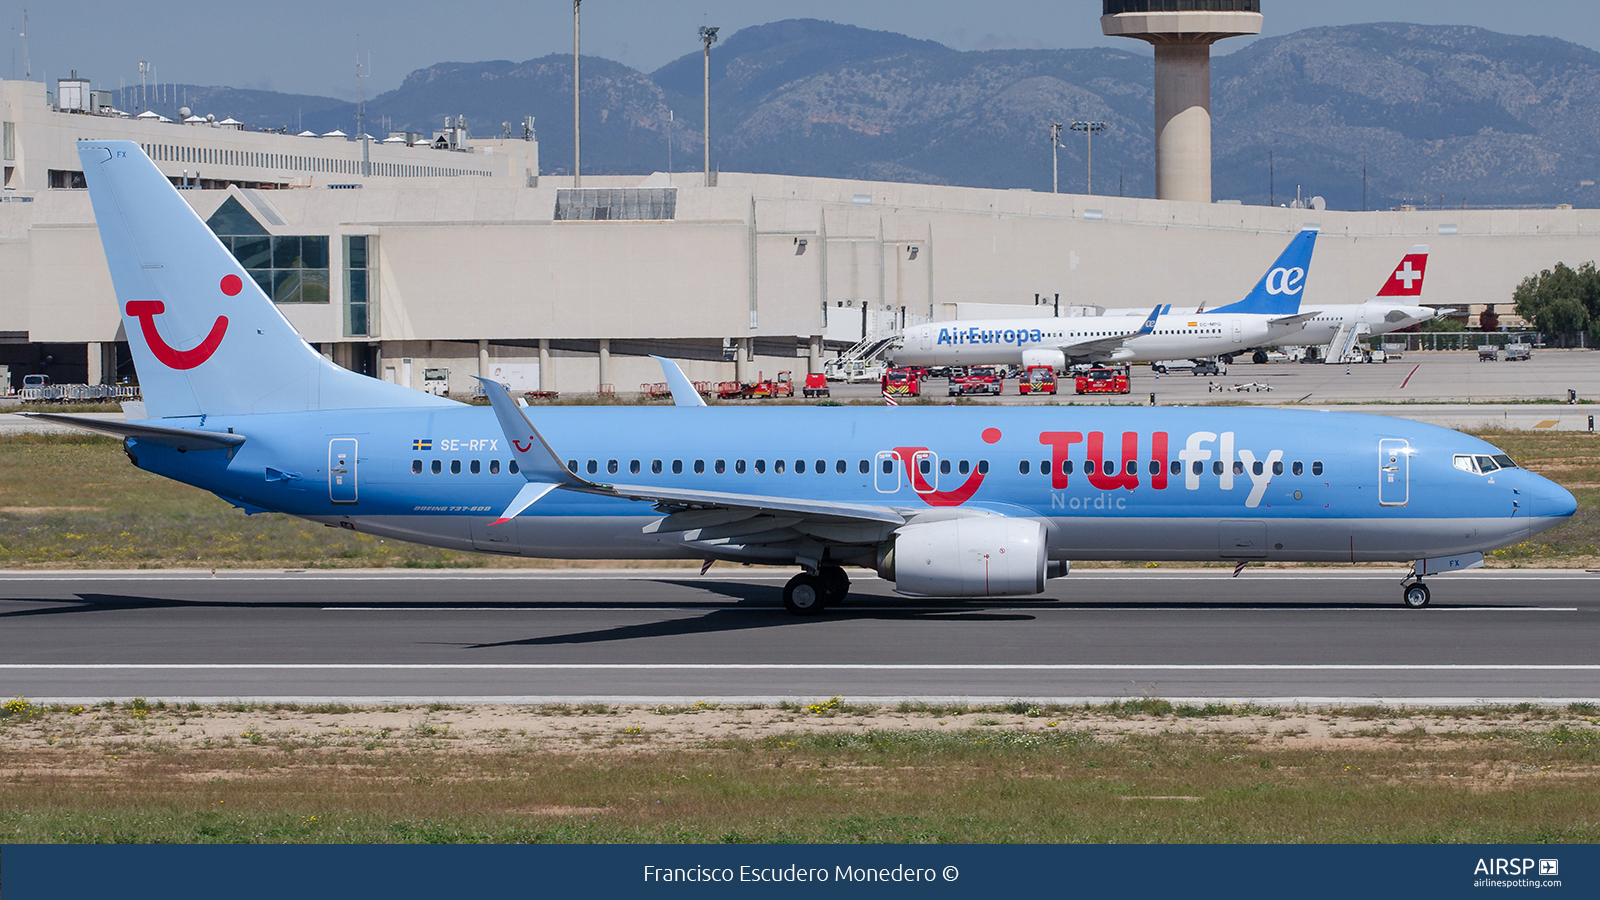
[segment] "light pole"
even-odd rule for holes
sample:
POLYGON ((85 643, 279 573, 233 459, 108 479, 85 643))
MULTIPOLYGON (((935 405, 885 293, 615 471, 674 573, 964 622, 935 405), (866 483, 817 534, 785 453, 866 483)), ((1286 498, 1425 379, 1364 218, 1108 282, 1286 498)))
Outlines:
POLYGON ((1087 143, 1086 168, 1086 193, 1092 195, 1092 137, 1094 133, 1104 132, 1108 127, 1105 121, 1097 122, 1081 122, 1074 120, 1070 126, 1071 130, 1085 133, 1087 143))
POLYGON ((1055 122, 1050 125, 1050 132, 1052 147, 1052 193, 1059 193, 1058 166, 1058 152, 1060 135, 1064 127, 1063 123, 1055 122))
POLYGON ((580 92, 579 81, 580 73, 579 50, 580 46, 579 15, 582 0, 573 0, 574 26, 574 79, 573 94, 574 116, 574 188, 581 187, 580 148, 580 92))
POLYGON ((705 184, 712 187, 710 160, 709 125, 709 51, 711 46, 717 39, 718 27, 700 26, 698 33, 704 45, 704 134, 705 184))

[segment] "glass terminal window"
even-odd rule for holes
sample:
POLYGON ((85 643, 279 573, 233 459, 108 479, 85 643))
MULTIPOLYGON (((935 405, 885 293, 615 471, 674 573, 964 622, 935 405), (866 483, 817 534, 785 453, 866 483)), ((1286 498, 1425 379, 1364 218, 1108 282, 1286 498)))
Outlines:
POLYGON ((244 208, 235 197, 229 197, 207 221, 208 225, 244 268, 265 294, 276 303, 329 303, 329 238, 325 236, 278 236, 269 234, 244 208))

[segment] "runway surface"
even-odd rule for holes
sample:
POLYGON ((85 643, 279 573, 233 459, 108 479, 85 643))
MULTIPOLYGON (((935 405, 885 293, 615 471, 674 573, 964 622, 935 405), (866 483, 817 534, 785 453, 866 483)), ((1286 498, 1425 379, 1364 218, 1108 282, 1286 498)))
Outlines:
POLYGON ((1401 569, 1251 569, 1235 580, 1228 569, 1084 570, 1053 582, 1043 597, 984 602, 917 600, 895 596, 887 584, 859 571, 850 602, 818 618, 794 618, 779 606, 785 572, 729 567, 701 577, 694 570, 422 572, 0 573, 0 695, 46 700, 179 699, 550 701, 769 700, 798 697, 1081 700, 1146 696, 1284 702, 1560 702, 1600 699, 1600 574, 1565 570, 1476 571, 1432 579, 1434 606, 1415 612, 1399 606, 1401 569))

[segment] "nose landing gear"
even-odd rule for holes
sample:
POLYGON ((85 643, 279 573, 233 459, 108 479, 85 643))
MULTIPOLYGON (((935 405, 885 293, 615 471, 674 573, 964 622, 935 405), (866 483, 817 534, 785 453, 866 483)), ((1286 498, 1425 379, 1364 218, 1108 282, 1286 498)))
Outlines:
POLYGON ((1403 594, 1403 604, 1409 609, 1422 609, 1428 606, 1431 598, 1431 593, 1428 587, 1416 573, 1415 566, 1412 571, 1402 580, 1403 594))

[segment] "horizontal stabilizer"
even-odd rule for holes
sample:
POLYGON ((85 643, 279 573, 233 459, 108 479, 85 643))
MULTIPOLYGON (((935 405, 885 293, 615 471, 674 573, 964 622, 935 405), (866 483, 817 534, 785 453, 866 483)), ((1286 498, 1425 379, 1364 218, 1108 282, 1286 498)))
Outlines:
POLYGON ((1269 319, 1268 324, 1275 328, 1283 328, 1302 325, 1319 315, 1321 311, 1317 310, 1295 315, 1269 319))
POLYGON ((232 433, 125 422, 52 413, 22 413, 24 416, 93 432, 124 438, 134 438, 142 442, 184 450, 203 450, 232 449, 246 442, 245 436, 232 433))

